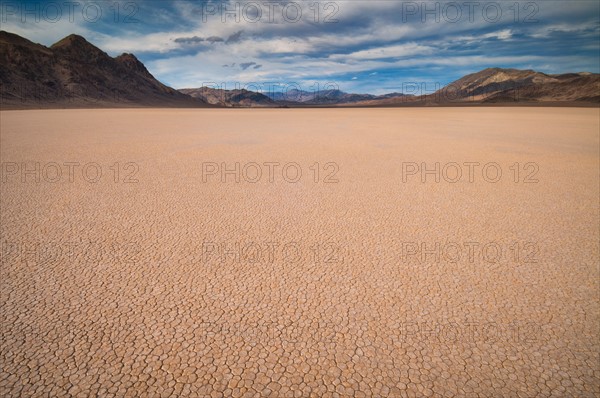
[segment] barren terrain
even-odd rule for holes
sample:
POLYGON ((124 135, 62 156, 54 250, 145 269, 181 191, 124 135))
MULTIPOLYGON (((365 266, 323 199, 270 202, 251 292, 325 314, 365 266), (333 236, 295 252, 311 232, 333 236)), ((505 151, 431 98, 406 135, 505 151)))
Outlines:
POLYGON ((478 108, 178 110, 160 109, 4 111, 0 113, 0 148, 2 179, 0 186, 0 396, 115 397, 518 397, 556 396, 596 397, 600 394, 599 201, 599 113, 598 108, 478 108))

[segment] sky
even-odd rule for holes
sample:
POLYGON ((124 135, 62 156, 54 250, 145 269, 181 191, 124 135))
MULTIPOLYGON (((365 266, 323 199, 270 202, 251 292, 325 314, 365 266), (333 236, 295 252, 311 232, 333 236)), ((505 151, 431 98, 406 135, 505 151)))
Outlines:
POLYGON ((214 87, 230 89, 243 88, 255 91, 284 91, 294 88, 312 92, 323 89, 339 89, 347 92, 379 94, 394 92, 414 93, 416 86, 423 93, 432 92, 467 74, 491 67, 532 69, 547 73, 586 72, 600 73, 600 1, 443 1, 349 0, 327 1, 310 0, 284 1, 265 0, 181 1, 146 0, 130 1, 0 1, 0 29, 15 33, 47 46, 72 33, 79 34, 112 56, 125 52, 135 54, 156 78, 174 88, 214 87))

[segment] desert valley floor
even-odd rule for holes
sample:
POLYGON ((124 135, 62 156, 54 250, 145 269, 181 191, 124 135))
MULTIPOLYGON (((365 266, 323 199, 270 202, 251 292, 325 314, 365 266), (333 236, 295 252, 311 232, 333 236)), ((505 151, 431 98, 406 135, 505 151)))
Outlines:
POLYGON ((1 261, 0 278, 0 397, 422 397, 596 397, 600 395, 599 200, 599 110, 595 108, 486 108, 312 109, 157 109, 1 111, 0 149, 2 177, 0 188, 1 261))

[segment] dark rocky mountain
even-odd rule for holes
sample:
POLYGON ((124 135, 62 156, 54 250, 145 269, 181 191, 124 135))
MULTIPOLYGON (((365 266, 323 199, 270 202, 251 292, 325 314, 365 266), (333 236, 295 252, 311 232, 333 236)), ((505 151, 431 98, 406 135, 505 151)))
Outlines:
POLYGON ((49 48, 8 32, 0 31, 0 100, 3 108, 64 107, 163 106, 190 107, 207 106, 205 102, 190 97, 162 84, 152 76, 141 62, 133 54, 124 54, 113 58, 78 35, 69 35, 49 48))
POLYGON ((202 87, 200 88, 192 88, 180 89, 179 91, 192 97, 200 99, 210 104, 227 107, 276 107, 281 106, 264 94, 243 89, 231 90, 216 89, 207 87, 202 87))

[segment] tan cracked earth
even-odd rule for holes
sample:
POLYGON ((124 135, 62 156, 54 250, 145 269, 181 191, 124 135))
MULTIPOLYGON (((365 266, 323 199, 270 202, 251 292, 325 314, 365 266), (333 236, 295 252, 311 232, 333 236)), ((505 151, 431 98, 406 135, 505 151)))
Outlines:
POLYGON ((596 397, 600 396, 599 314, 599 109, 551 108, 408 109, 232 110, 54 110, 1 112, 1 302, 0 397, 596 397), (466 162, 478 162, 470 182, 466 162), (458 168, 448 162, 459 163, 463 178, 453 184, 458 168), (435 182, 435 162, 440 162, 439 184, 435 182), (434 174, 420 174, 421 163, 434 174), (230 172, 221 176, 222 162, 230 172))

